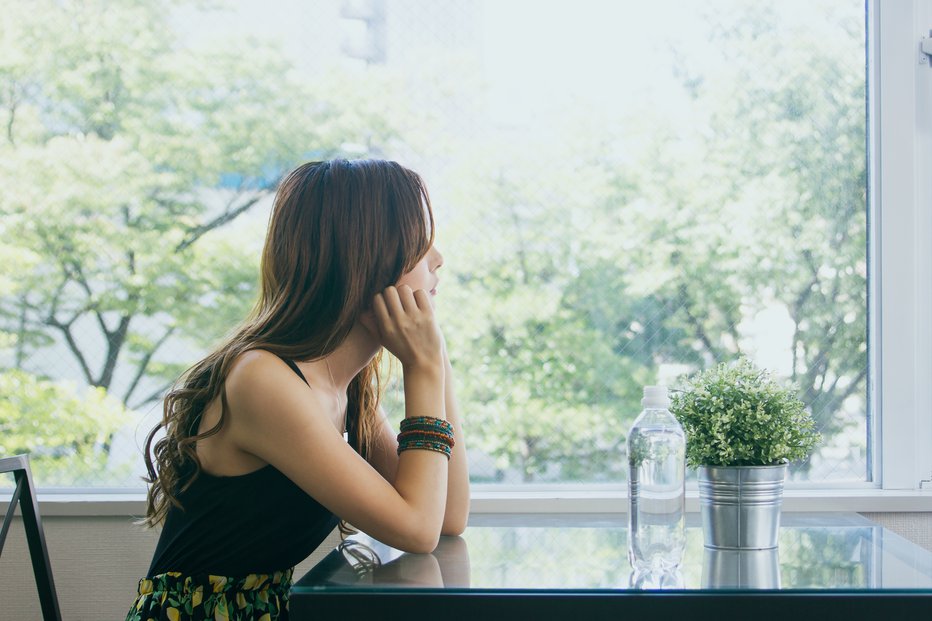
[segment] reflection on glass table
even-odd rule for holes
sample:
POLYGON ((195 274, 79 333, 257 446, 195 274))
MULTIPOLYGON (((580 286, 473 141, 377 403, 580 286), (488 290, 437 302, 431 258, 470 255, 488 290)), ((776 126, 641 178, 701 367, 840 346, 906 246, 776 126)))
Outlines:
POLYGON ((813 612, 821 601, 834 596, 835 613, 840 602, 852 603, 852 619, 871 610, 870 599, 883 598, 886 612, 902 604, 904 613, 915 604, 932 613, 932 553, 855 514, 784 514, 777 549, 764 551, 711 550, 703 547, 702 528, 696 515, 688 516, 684 560, 674 572, 661 576, 634 576, 627 557, 627 533, 625 515, 584 515, 562 516, 530 515, 474 516, 462 537, 443 538, 435 553, 425 555, 404 554, 359 533, 342 544, 296 583, 292 593, 292 609, 298 612, 313 603, 315 611, 333 598, 365 599, 405 595, 419 598, 456 596, 466 608, 478 605, 476 597, 502 598, 498 605, 516 598, 557 606, 564 600, 575 602, 570 610, 607 613, 623 599, 626 612, 647 600, 686 603, 690 598, 701 597, 704 605, 741 606, 774 598, 782 606, 794 601, 805 606, 799 610, 813 612))
POLYGON ((407 554, 385 545, 363 534, 357 534, 348 538, 328 557, 332 564, 326 567, 331 573, 326 579, 337 585, 387 585, 429 588, 470 587, 470 570, 468 548, 463 537, 442 537, 436 549, 430 554, 407 554))

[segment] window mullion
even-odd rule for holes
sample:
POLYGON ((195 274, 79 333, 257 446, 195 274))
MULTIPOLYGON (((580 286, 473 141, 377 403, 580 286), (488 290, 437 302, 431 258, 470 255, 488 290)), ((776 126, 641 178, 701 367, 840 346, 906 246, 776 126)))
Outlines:
POLYGON ((874 395, 874 403, 880 406, 882 481, 884 489, 916 489, 932 472, 932 243, 932 185, 929 175, 932 109, 928 91, 932 90, 932 69, 918 62, 920 23, 932 13, 932 0, 908 0, 872 3, 871 14, 874 33, 871 57, 872 109, 876 121, 872 123, 872 213, 875 225, 875 258, 879 258, 880 271, 874 287, 874 325, 880 329, 873 359, 879 366, 880 384, 874 395))

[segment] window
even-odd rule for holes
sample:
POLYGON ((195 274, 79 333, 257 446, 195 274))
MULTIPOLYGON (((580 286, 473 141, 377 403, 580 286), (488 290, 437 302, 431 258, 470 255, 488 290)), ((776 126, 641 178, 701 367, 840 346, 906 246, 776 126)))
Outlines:
MULTIPOLYGON (((4 136, 0 136, 0 253, 0 453, 31 451, 40 487, 140 488, 142 438, 160 416, 159 399, 171 381, 215 343, 251 306, 266 216, 278 176, 301 161, 339 156, 394 158, 423 173, 431 189, 445 264, 438 302, 469 428, 471 473, 476 484, 623 484, 625 433, 639 410, 640 388, 743 354, 798 386, 826 440, 810 460, 790 472, 800 484, 914 487, 932 468, 931 359, 929 222, 917 207, 932 200, 916 166, 931 164, 928 127, 917 129, 916 37, 927 0, 882 6, 853 0, 685 3, 416 1, 235 2, 223 9, 180 7, 158 0, 127 8, 96 2, 65 4, 48 1, 13 7, 0 36, 4 136), (899 54, 910 68, 885 64, 899 54)), ((385 395, 388 410, 401 417, 397 385, 385 395)))

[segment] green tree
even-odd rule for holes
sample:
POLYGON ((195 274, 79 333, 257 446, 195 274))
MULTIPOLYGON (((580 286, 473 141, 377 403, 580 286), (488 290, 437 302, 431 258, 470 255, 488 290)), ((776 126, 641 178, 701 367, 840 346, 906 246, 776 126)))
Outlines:
POLYGON ((19 370, 0 371, 0 455, 7 456, 28 453, 36 478, 46 485, 86 483, 93 483, 105 476, 112 478, 129 472, 124 466, 116 473, 108 464, 108 446, 111 436, 125 420, 125 411, 122 403, 106 394, 102 388, 92 387, 78 388, 74 383, 49 381, 19 370))
POLYGON ((225 10, 221 2, 185 3, 168 0, 94 0, 78 3, 38 0, 7 5, 0 26, 0 209, 0 345, 5 353, 0 366, 30 397, 9 398, 2 425, 42 435, 42 447, 6 439, 3 451, 30 450, 52 469, 37 468, 41 484, 85 481, 115 481, 118 473, 104 473, 118 415, 128 422, 128 413, 104 398, 106 392, 133 410, 151 406, 195 356, 245 317, 255 297, 259 254, 265 223, 242 217, 270 198, 282 174, 301 161, 349 154, 341 145, 386 145, 397 139, 395 119, 408 111, 400 104, 386 111, 375 104, 379 94, 399 100, 394 76, 374 70, 350 75, 322 70, 313 81, 298 72, 277 44, 249 37, 208 37, 200 33, 182 34, 185 15, 225 10), (45 376, 64 374, 90 387, 82 407, 45 376), (85 435, 93 408, 100 408, 99 435, 85 435), (73 373, 60 370, 67 357, 73 373))
POLYGON ((301 159, 339 155, 341 143, 386 143, 394 134, 387 119, 374 108, 354 105, 370 94, 364 87, 338 103, 328 94, 328 77, 312 83, 298 75, 276 46, 259 40, 217 40, 206 44, 181 37, 172 20, 184 15, 168 1, 59 3, 51 1, 11 4, 0 31, 0 87, 5 136, 0 145, 0 208, 4 246, 14 250, 0 269, 7 288, 0 302, 0 319, 12 350, 13 368, 40 369, 43 349, 56 342, 67 348, 86 384, 108 389, 133 408, 159 398, 166 384, 183 367, 158 354, 171 339, 185 339, 197 346, 205 346, 245 315, 254 298, 259 230, 249 230, 250 241, 234 235, 229 224, 269 197, 282 173, 301 159))
POLYGON ((851 60, 864 52, 862 25, 822 4, 814 7, 821 19, 796 22, 750 3, 731 13, 710 15, 713 58, 679 73, 690 112, 689 124, 679 127, 647 109, 627 117, 569 118, 541 143, 485 145, 481 157, 469 161, 468 184, 454 200, 458 207, 452 236, 471 240, 449 253, 456 284, 445 291, 455 312, 447 332, 464 373, 464 396, 478 440, 473 443, 492 455, 501 470, 516 470, 524 481, 573 478, 617 480, 625 432, 639 409, 640 386, 655 382, 661 365, 681 365, 694 369, 737 358, 743 351, 741 323, 769 305, 784 305, 796 329, 788 350, 794 352, 792 380, 800 384, 820 431, 828 437, 844 428, 843 403, 864 390, 866 289, 863 68, 851 60), (762 50, 777 62, 760 62, 762 50))
MULTIPOLYGON (((840 414, 847 399, 864 393, 867 368, 866 335, 867 292, 866 273, 867 248, 864 65, 853 60, 864 55, 863 17, 834 3, 815 3, 811 8, 817 17, 800 21, 788 20, 771 9, 750 3, 736 16, 713 16, 720 26, 712 31, 716 70, 697 67, 683 79, 691 93, 699 146, 704 154, 693 185, 675 182, 684 162, 672 161, 656 191, 674 204, 689 205, 689 213, 695 216, 690 243, 668 255, 668 265, 681 268, 679 290, 688 292, 678 316, 717 361, 742 353, 735 327, 740 319, 775 301, 785 307, 793 325, 791 379, 802 387, 802 399, 811 409, 819 430, 828 436, 841 430, 847 422, 840 414), (729 330, 704 327, 696 319, 704 316, 708 322, 719 316, 732 329, 723 349, 707 343, 709 334, 727 334, 729 330), (711 296, 700 315, 689 302, 702 295, 711 296), (727 227, 709 225, 708 214, 727 227)), ((667 141, 666 146, 674 155, 683 151, 667 141)))
MULTIPOLYGON (((637 412, 640 387, 652 374, 638 359, 619 356, 617 339, 605 339, 599 328, 612 319, 595 317, 601 309, 612 313, 619 304, 629 303, 622 289, 596 284, 595 272, 605 267, 604 248, 591 244, 592 231, 601 229, 599 221, 591 222, 589 205, 605 193, 602 170, 590 169, 591 183, 582 187, 575 169, 540 164, 574 158, 557 139, 549 144, 534 145, 536 157, 527 156, 527 146, 497 145, 487 149, 480 161, 469 160, 468 186, 453 198, 470 206, 458 210, 445 235, 463 240, 481 230, 481 243, 459 245, 449 251, 452 286, 445 288, 442 307, 458 309, 456 313, 443 315, 454 364, 461 369, 462 401, 467 404, 470 429, 476 430, 474 445, 492 456, 499 471, 515 470, 523 481, 579 479, 617 480, 623 460, 624 426, 637 412), (588 287, 600 289, 592 300, 588 287)), ((582 140, 579 154, 598 159, 592 143, 582 140)))

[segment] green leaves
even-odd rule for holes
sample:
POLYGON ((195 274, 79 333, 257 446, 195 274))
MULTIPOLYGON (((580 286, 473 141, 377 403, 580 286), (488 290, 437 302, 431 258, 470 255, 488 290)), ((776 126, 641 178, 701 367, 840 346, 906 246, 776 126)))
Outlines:
MULTIPOLYGON (((127 412, 118 400, 108 396, 103 388, 91 387, 79 389, 73 383, 48 381, 22 371, 11 370, 0 373, 0 455, 28 453, 37 478, 45 485, 78 484, 92 482, 108 472, 108 456, 106 448, 112 441, 112 435, 127 419, 127 412)), ((109 477, 115 473, 110 469, 109 477)))
MULTIPOLYGON (((439 301, 472 435, 470 445, 489 454, 498 469, 523 480, 619 480, 624 433, 637 413, 641 386, 661 381, 674 365, 692 369, 754 350, 756 344, 738 326, 775 306, 791 325, 781 347, 819 427, 828 437, 862 414, 866 364, 866 224, 864 204, 864 87, 862 26, 813 6, 820 18, 782 23, 778 13, 758 3, 741 3, 702 25, 714 42, 685 65, 674 58, 671 71, 684 73, 687 118, 676 121, 645 92, 642 107, 605 111, 585 105, 550 120, 542 133, 486 128, 487 95, 472 60, 422 57, 413 65, 372 66, 357 72, 316 56, 314 79, 299 75, 276 43, 175 29, 177 0, 62 2, 11 3, 0 25, 0 106, 4 113, 0 149, 0 340, 17 367, 39 369, 53 344, 65 348, 87 383, 104 386, 133 407, 143 406, 245 314, 255 297, 258 251, 265 222, 248 211, 266 204, 279 173, 298 162, 369 148, 423 167, 435 196, 439 245, 447 257, 439 301)), ((706 444, 718 460, 778 460, 798 449, 794 431, 761 438, 778 418, 762 401, 740 404, 723 392, 713 403, 706 444)))
POLYGON ((0 147, 0 279, 0 346, 16 348, 15 367, 38 369, 50 343, 65 348, 85 382, 111 391, 134 408, 158 398, 165 380, 244 318, 254 301, 265 218, 248 218, 248 212, 269 199, 282 173, 304 159, 340 155, 343 143, 389 142, 398 132, 383 110, 384 77, 331 74, 309 81, 277 42, 190 35, 173 23, 177 14, 173 1, 60 3, 38 0, 27 7, 17 4, 0 26, 0 105, 5 112, 0 147), (336 86, 370 102, 365 110, 336 86))
POLYGON ((758 369, 747 359, 742 358, 734 365, 724 363, 686 379, 678 390, 673 392, 671 410, 683 427, 687 437, 687 462, 690 467, 705 465, 729 466, 772 465, 806 458, 821 440, 821 436, 815 429, 813 420, 797 396, 796 387, 784 387, 775 382, 767 373, 758 369))

